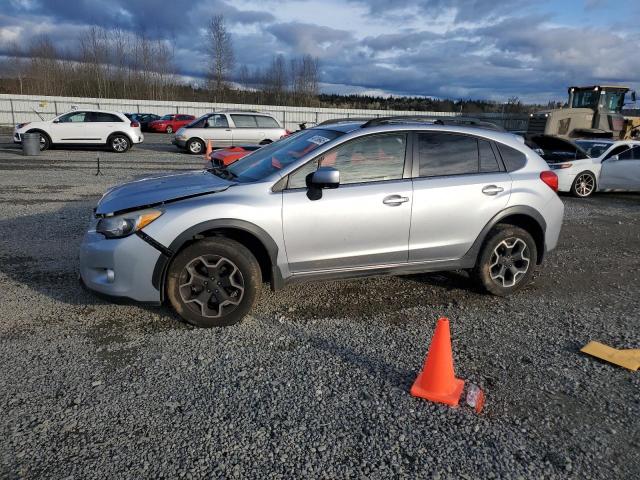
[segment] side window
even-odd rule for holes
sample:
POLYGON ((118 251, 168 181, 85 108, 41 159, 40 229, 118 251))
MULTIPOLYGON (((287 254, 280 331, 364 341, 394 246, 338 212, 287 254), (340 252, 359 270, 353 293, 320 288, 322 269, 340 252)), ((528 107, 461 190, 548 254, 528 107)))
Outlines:
POLYGON ((521 152, 515 149, 499 143, 496 143, 503 161, 508 172, 512 172, 524 167, 526 164, 526 156, 521 152))
POLYGON ((183 121, 187 120, 191 120, 192 119, 191 116, 185 115, 178 115, 176 118, 176 120, 183 121))
POLYGON ((226 116, 219 114, 211 115, 207 120, 207 126, 210 128, 228 128, 229 126, 226 116))
POLYGON ((291 175, 289 182, 289 188, 300 188, 306 186, 305 177, 316 169, 318 165, 334 167, 340 171, 340 184, 364 183, 388 180, 401 179, 403 175, 406 149, 406 133, 394 133, 390 134, 372 135, 350 141, 324 154, 318 161, 313 160, 291 175))
POLYGON ((71 112, 59 118, 58 121, 61 123, 80 123, 85 121, 86 112, 71 112))
MULTIPOLYGON (((123 122, 118 116, 111 114, 100 112, 93 112, 91 118, 85 121, 100 122, 108 123, 119 122, 123 122)), ((133 115, 131 119, 137 120, 137 116, 133 115)))
POLYGON ((479 160, 479 169, 480 173, 497 172, 501 171, 499 164, 491 145, 488 141, 482 140, 478 140, 479 160))
POLYGON ((436 132, 418 133, 419 177, 426 177, 468 174, 478 173, 479 169, 478 150, 478 142, 476 138, 469 136, 436 132))
POLYGON ((619 160, 640 160, 640 147, 635 147, 627 150, 619 154, 619 160))
POLYGON ((230 115, 236 127, 241 128, 256 128, 257 124, 254 116, 248 115, 230 115))
POLYGON ((276 120, 271 117, 265 116, 256 116, 255 118, 257 122, 258 127, 263 128, 280 128, 280 127, 276 120))
POLYGON ((612 149, 606 156, 605 160, 615 155, 620 155, 624 152, 628 150, 630 148, 626 145, 622 145, 612 149))

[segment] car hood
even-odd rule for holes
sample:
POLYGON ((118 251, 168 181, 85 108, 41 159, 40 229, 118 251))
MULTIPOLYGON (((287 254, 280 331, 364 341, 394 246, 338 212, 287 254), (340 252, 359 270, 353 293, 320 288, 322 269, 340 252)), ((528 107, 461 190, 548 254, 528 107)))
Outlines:
POLYGON ((207 171, 196 171, 187 173, 168 175, 138 180, 117 186, 107 191, 99 201, 95 213, 101 215, 116 213, 149 207, 182 199, 222 191, 230 187, 233 183, 216 176, 207 171))

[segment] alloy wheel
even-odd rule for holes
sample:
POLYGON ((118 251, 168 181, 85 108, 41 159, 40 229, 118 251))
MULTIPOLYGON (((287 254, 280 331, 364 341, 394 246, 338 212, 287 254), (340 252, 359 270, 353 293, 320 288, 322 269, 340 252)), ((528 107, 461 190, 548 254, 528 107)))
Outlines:
POLYGON ((529 250, 526 243, 521 238, 508 238, 499 243, 495 248, 491 256, 490 273, 491 279, 497 284, 502 287, 513 287, 527 272, 530 265, 529 250))
POLYGON ((228 314, 237 308, 242 301, 244 294, 244 279, 240 270, 232 261, 224 257, 213 255, 203 255, 194 259, 185 266, 180 274, 179 285, 179 291, 181 298, 185 305, 204 317, 213 318, 219 318, 228 314))
POLYGON ((582 197, 589 196, 593 191, 595 187, 595 181, 592 175, 585 173, 578 176, 575 181, 575 190, 578 195, 582 197))
POLYGON ((123 152, 127 150, 128 146, 128 142, 125 138, 121 137, 117 137, 112 140, 112 145, 114 150, 118 152, 123 152))
POLYGON ((194 154, 198 154, 202 152, 202 145, 199 141, 195 141, 190 143, 189 148, 190 152, 194 154))

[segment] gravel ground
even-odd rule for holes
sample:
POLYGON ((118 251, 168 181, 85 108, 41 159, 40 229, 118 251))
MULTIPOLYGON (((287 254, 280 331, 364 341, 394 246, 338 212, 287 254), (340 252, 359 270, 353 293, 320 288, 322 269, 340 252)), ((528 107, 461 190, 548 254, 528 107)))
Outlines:
POLYGON ((176 152, 165 135, 149 135, 147 142, 123 156, 96 150, 52 150, 38 157, 25 158, 2 135, 0 142, 0 199, 0 478, 269 478, 420 477, 445 478, 640 478, 640 376, 580 354, 578 349, 592 338, 618 347, 637 348, 640 280, 640 194, 603 194, 582 202, 566 197, 566 221, 560 245, 525 291, 505 300, 477 293, 463 273, 389 277, 294 286, 274 295, 265 288, 256 311, 241 324, 226 329, 198 330, 183 324, 169 309, 110 304, 82 290, 77 281, 77 251, 90 211, 103 191, 114 184, 151 173, 200 167, 203 160, 176 152), (487 403, 481 416, 466 407, 454 409, 413 398, 407 393, 421 366, 437 317, 450 316, 457 375, 486 389, 487 403), (100 154, 104 175, 95 177, 95 156, 100 154))

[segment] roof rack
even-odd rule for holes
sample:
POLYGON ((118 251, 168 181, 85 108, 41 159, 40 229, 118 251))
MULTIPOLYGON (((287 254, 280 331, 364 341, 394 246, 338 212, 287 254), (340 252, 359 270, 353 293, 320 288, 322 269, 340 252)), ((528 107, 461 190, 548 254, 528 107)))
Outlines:
POLYGON ((262 113, 256 110, 235 109, 220 109, 222 110, 217 110, 217 112, 228 112, 247 113, 262 113))
POLYGON ((443 117, 421 116, 392 116, 376 118, 368 121, 360 127, 366 128, 383 125, 411 123, 421 123, 435 125, 441 125, 462 126, 480 128, 502 132, 506 131, 503 127, 491 122, 472 117, 443 117))
POLYGON ((333 124, 337 123, 360 122, 367 122, 372 120, 372 118, 370 117, 362 117, 360 118, 339 118, 327 120, 318 124, 317 126, 321 126, 333 124))

